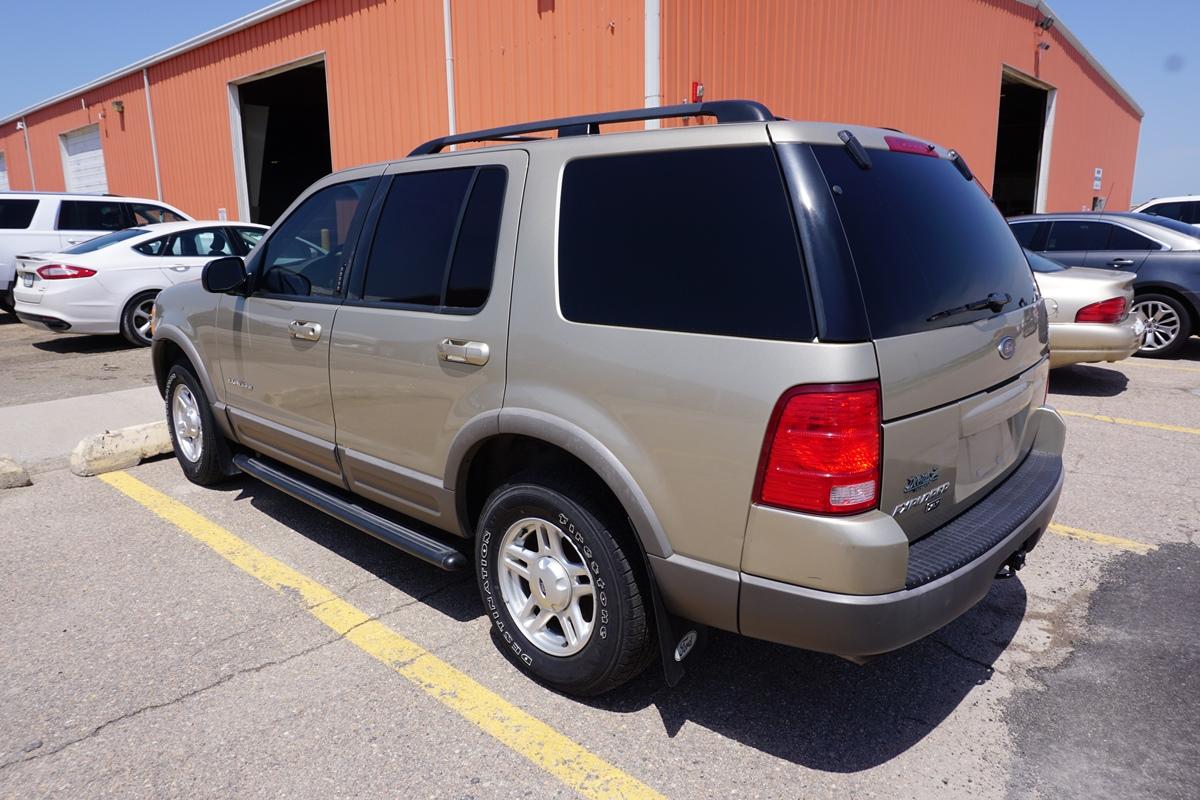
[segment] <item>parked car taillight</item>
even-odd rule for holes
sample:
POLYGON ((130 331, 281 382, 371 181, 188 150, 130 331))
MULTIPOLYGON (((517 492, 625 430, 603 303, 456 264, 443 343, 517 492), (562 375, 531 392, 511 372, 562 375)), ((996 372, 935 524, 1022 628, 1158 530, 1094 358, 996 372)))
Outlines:
POLYGON ((1085 306, 1078 311, 1075 318, 1075 322, 1115 323, 1120 321, 1124 316, 1127 310, 1127 300, 1123 297, 1116 297, 1085 306))
POLYGON ((42 278, 46 280, 55 280, 90 277, 96 274, 96 271, 88 268, 62 264, 48 264, 40 267, 36 270, 37 274, 42 278))
POLYGON ((755 502, 797 511, 825 514, 849 514, 877 506, 881 455, 880 412, 880 388, 877 382, 851 384, 799 386, 786 391, 776 405, 767 429, 754 494, 755 502))

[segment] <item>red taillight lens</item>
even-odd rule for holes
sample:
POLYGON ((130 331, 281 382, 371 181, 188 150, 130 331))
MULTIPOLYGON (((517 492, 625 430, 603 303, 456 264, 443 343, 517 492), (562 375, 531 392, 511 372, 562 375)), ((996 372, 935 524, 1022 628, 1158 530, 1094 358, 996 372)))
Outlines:
POLYGON ((1127 300, 1123 297, 1117 297, 1091 304, 1080 309, 1075 316, 1075 322, 1115 323, 1120 321, 1127 311, 1127 300))
POLYGON ((919 141, 903 137, 887 135, 884 139, 891 151, 901 152, 932 157, 938 157, 936 150, 933 146, 919 141))
POLYGON ((764 443, 754 498, 756 502, 798 511, 827 514, 848 514, 870 509, 877 505, 880 461, 880 388, 876 382, 858 384, 799 386, 788 390, 779 400, 772 415, 764 443))
POLYGON ((39 276, 46 280, 55 280, 90 277, 96 274, 96 271, 91 269, 63 264, 49 264, 39 267, 36 271, 39 276))

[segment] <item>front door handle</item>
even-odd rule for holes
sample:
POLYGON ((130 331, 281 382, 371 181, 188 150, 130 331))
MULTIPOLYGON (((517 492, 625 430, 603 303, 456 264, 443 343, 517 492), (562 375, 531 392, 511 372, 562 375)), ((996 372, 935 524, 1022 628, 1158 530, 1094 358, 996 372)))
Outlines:
POLYGON ((321 334, 321 325, 318 323, 298 321, 291 321, 288 326, 289 335, 293 338, 310 341, 319 341, 321 334))
POLYGON ((1127 258, 1114 258, 1107 263, 1111 266, 1130 266, 1134 264, 1134 260, 1127 258))
POLYGON ((75 245, 85 242, 90 240, 86 238, 68 238, 66 240, 68 244, 75 245))
POLYGON ((437 344, 437 352, 440 360, 453 363, 460 363, 481 366, 488 362, 490 355, 490 349, 488 344, 481 342, 459 340, 446 338, 437 344))

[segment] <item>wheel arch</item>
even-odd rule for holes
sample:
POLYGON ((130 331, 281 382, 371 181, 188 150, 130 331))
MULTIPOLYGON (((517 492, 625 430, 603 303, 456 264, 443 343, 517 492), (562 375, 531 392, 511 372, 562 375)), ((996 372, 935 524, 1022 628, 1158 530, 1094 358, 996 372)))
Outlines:
POLYGON ((446 488, 453 489, 460 526, 466 535, 472 535, 483 503, 493 487, 506 477, 529 468, 550 464, 581 471, 601 489, 630 521, 634 537, 643 554, 666 558, 673 553, 663 529, 648 500, 629 472, 609 449, 588 432, 564 419, 540 411, 507 408, 484 417, 477 418, 464 427, 452 445, 445 475, 446 488))

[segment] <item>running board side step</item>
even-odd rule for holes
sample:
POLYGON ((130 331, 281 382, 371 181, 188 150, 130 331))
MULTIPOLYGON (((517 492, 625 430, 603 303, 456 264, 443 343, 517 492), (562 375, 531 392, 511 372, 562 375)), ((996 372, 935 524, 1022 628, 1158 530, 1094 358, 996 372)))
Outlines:
POLYGON ((466 566, 466 557, 454 548, 366 509, 248 454, 238 454, 233 457, 234 465, 243 472, 302 502, 428 563, 446 571, 457 571, 466 566))

